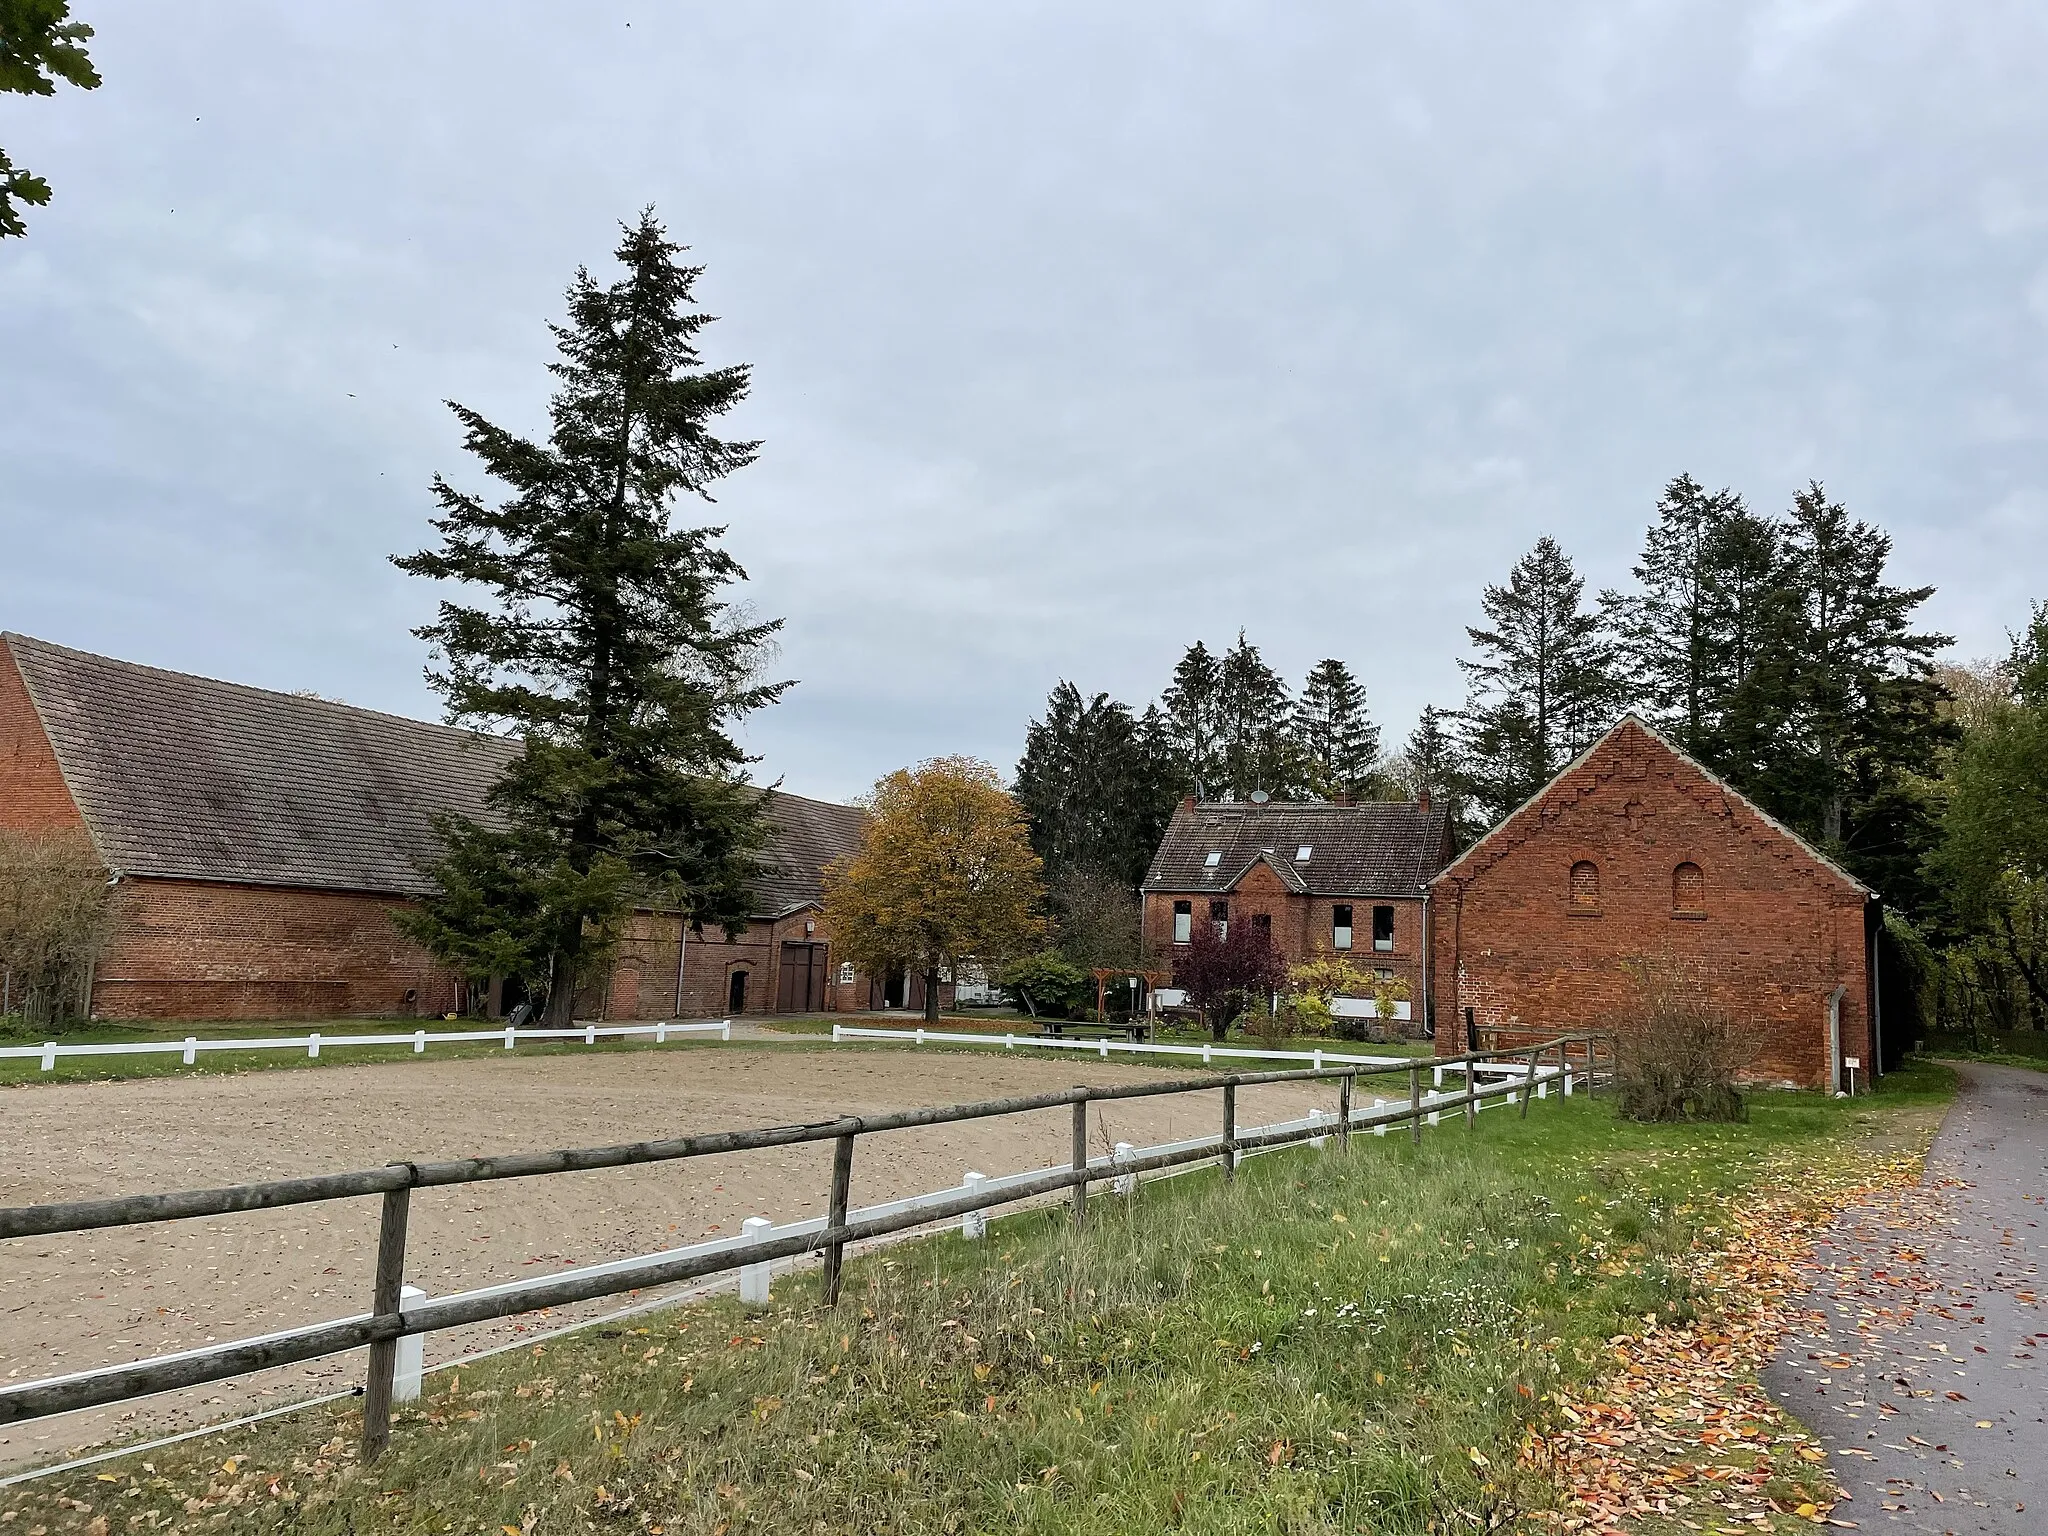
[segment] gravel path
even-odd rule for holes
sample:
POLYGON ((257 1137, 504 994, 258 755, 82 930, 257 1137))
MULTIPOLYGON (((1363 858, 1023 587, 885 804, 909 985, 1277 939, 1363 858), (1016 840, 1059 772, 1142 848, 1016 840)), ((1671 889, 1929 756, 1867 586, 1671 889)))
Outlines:
MULTIPOLYGON (((762 1049, 696 1045, 656 1052, 494 1057, 0 1089, 0 1205, 189 1188, 422 1159, 616 1143, 678 1133, 797 1122, 1092 1084, 1160 1080, 1158 1071, 1110 1062, 908 1050, 762 1049)), ((31 1379, 347 1314, 368 1302, 377 1202, 364 1199, 0 1244, 0 1379, 31 1379)), ((731 1234, 748 1215, 788 1220, 822 1212, 831 1150, 823 1143, 675 1163, 420 1191, 412 1201, 407 1279, 435 1295, 731 1234)), ((1061 1110, 900 1132, 860 1143, 851 1191, 856 1206, 952 1186, 969 1166, 994 1174, 1045 1166, 1068 1156, 1071 1116, 1061 1110)), ((84 1443, 179 1428, 359 1382, 361 1359, 346 1355, 151 1400, 0 1430, 0 1466, 51 1459, 84 1443)), ((1100 1106, 1091 1118, 1091 1142, 1145 1144, 1214 1132, 1220 1099, 1208 1093, 1100 1106)), ((1335 1103, 1330 1090, 1275 1084, 1240 1093, 1239 1123, 1257 1125, 1335 1103)), ((576 1311, 435 1335, 426 1345, 429 1363, 560 1323, 576 1311)))
POLYGON ((2048 1287, 2040 1272, 2048 1199, 2048 1074, 1972 1063, 1961 1067, 1962 1091, 1937 1136, 1921 1186, 1848 1213, 1819 1243, 1814 1327, 1790 1339, 1763 1381, 1775 1396, 1816 1430, 1833 1454, 1836 1476, 1850 1497, 1834 1514, 1864 1529, 1983 1536, 2035 1536, 2048 1531, 2048 1287))

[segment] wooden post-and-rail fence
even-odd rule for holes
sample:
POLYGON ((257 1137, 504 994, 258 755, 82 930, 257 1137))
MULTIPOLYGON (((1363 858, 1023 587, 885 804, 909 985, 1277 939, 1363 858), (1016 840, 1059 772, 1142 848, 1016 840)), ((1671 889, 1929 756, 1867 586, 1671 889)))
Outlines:
POLYGON ((1418 1143, 1425 1114, 1463 1106, 1469 1123, 1481 1100, 1521 1095, 1521 1110, 1550 1080, 1594 1086, 1610 1056, 1596 1035, 1571 1035, 1525 1050, 1423 1060, 1411 1067, 1408 1099, 1354 1110, 1355 1079, 1382 1073, 1356 1067, 1276 1071, 1113 1087, 1080 1087, 1026 1096, 750 1130, 716 1132, 613 1146, 436 1162, 403 1162, 381 1168, 200 1190, 0 1208, 0 1240, 221 1215, 373 1195, 383 1203, 369 1313, 59 1377, 0 1386, 0 1425, 125 1401, 362 1348, 370 1350, 361 1446, 368 1461, 387 1446, 399 1341, 474 1323, 742 1270, 761 1273, 774 1262, 821 1254, 823 1305, 837 1306, 847 1246, 893 1234, 1067 1191, 1075 1223, 1085 1220, 1088 1184, 1107 1179, 1129 1192, 1139 1175, 1219 1159, 1226 1180, 1247 1152, 1309 1141, 1322 1146, 1329 1124, 1319 1111, 1305 1125, 1242 1132, 1235 1117, 1238 1087, 1335 1079, 1339 1090, 1338 1145, 1347 1148, 1353 1131, 1406 1123, 1418 1143), (402 1283, 411 1192, 416 1189, 662 1162, 825 1141, 834 1145, 823 1228, 740 1243, 722 1242, 437 1298, 411 1299, 402 1283), (905 1201, 856 1218, 849 1210, 855 1142, 863 1135, 1036 1112, 1063 1106, 1072 1107, 1071 1165, 997 1181, 971 1176, 963 1192, 905 1201), (1153 1149, 1117 1148, 1111 1159, 1090 1161, 1085 1140, 1089 1104, 1221 1090, 1224 1106, 1220 1137, 1153 1149), (1464 1070, 1463 1094, 1424 1096, 1423 1066, 1464 1070), (1554 1049, 1557 1067, 1538 1065, 1554 1049), (1488 1067, 1502 1080, 1480 1082, 1488 1067))

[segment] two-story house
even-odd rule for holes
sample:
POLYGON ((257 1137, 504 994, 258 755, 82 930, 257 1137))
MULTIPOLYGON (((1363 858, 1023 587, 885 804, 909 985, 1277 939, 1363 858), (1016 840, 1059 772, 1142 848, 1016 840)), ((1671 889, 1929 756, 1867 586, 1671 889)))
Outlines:
POLYGON ((1411 998, 1409 1032, 1421 1034, 1429 985, 1428 882, 1450 861, 1453 851, 1448 813, 1428 802, 1281 802, 1268 800, 1201 802, 1189 797, 1176 809, 1142 887, 1144 947, 1154 963, 1168 969, 1176 947, 1190 942, 1196 924, 1246 922, 1265 927, 1290 964, 1324 952, 1346 956, 1363 972, 1406 982, 1411 998))

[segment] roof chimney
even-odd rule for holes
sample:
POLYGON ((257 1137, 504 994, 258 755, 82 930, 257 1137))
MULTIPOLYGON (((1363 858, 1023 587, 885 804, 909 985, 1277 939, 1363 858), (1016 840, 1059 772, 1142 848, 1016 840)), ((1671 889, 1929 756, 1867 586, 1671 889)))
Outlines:
POLYGON ((1341 807, 1347 807, 1354 804, 1353 796, 1346 792, 1338 792, 1331 798, 1334 804, 1341 807))
POLYGON ((1430 811, 1432 802, 1430 792, 1426 786, 1419 789, 1417 796, 1418 809, 1425 813, 1430 811))
POLYGON ((1196 797, 1192 794, 1187 794, 1182 801, 1182 809, 1189 811, 1193 811, 1196 807, 1197 802, 1196 797))

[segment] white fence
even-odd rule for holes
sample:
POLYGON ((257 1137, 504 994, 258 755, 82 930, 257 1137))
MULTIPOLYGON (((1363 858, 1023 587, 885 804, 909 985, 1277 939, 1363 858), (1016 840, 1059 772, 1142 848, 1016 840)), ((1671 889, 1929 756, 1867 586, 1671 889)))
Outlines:
POLYGON ((40 1058, 40 1071, 53 1071, 60 1058, 180 1053, 183 1065, 194 1065, 201 1052, 297 1050, 316 1060, 324 1048, 410 1045, 415 1054, 424 1053, 430 1044, 493 1043, 512 1051, 520 1042, 569 1041, 595 1045, 600 1039, 647 1037, 659 1045, 671 1039, 711 1035, 730 1041, 730 1020, 692 1023, 666 1022, 632 1025, 589 1024, 561 1029, 506 1027, 484 1031, 416 1031, 347 1035, 315 1033, 299 1036, 234 1039, 189 1037, 179 1040, 71 1044, 55 1041, 20 1047, 0 1047, 0 1060, 40 1058))
POLYGON ((917 1044, 973 1044, 1089 1052, 1107 1061, 1113 1053, 1199 1059, 1205 1066, 1220 1061, 1246 1060, 1267 1061, 1322 1068, 1356 1065, 1375 1069, 1427 1065, 1427 1059, 1407 1056, 1369 1056, 1327 1051, 1295 1052, 1207 1044, 1185 1045, 1103 1040, 1071 1040, 1049 1036, 980 1034, 946 1030, 872 1028, 834 1024, 833 1041, 881 1040, 917 1044))

